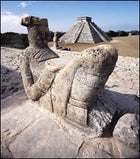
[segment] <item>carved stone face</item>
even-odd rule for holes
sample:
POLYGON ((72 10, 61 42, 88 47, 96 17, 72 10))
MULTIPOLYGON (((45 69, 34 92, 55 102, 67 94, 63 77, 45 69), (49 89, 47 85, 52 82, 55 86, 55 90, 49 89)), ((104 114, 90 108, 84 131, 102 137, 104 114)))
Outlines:
POLYGON ((29 17, 22 18, 21 23, 21 25, 26 26, 28 29, 28 37, 30 44, 33 44, 33 42, 36 46, 39 41, 41 42, 39 43, 43 43, 43 40, 46 45, 48 40, 50 36, 50 34, 48 24, 48 20, 44 18, 42 18, 31 16, 27 16, 29 17))
POLYGON ((29 27, 27 26, 40 25, 47 27, 48 29, 48 20, 46 18, 42 18, 31 16, 26 17, 22 18, 21 23, 21 25, 29 27))

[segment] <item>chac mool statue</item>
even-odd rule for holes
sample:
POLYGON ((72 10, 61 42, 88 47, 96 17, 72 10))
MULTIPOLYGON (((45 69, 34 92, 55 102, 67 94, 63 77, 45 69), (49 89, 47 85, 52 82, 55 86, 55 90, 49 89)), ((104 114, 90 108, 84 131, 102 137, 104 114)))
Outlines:
POLYGON ((73 57, 71 59, 67 58, 60 57, 52 50, 48 46, 47 42, 49 35, 49 30, 48 23, 47 19, 43 19, 36 17, 30 16, 22 19, 21 24, 27 27, 28 31, 29 46, 24 50, 22 61, 22 77, 25 91, 29 99, 34 101, 38 101, 40 106, 64 118, 66 118, 81 126, 94 128, 101 129, 102 132, 107 126, 107 125, 111 123, 114 113, 115 115, 116 110, 113 106, 105 104, 104 101, 105 96, 102 94, 106 82, 113 70, 115 66, 118 56, 117 50, 110 45, 101 45, 84 50, 79 56, 73 57), (98 126, 94 123, 97 119, 98 126), (101 96, 104 96, 102 99, 101 96))

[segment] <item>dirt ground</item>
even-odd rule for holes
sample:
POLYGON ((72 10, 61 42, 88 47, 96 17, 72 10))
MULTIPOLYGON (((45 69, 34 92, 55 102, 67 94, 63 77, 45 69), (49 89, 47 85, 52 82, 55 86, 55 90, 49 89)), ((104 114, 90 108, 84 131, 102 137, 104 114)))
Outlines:
MULTIPOLYGON (((139 57, 139 36, 136 35, 136 36, 114 37, 112 41, 110 42, 104 42, 95 44, 91 44, 87 43, 88 44, 82 43, 65 43, 59 42, 59 46, 62 47, 67 48, 71 48, 71 51, 82 51, 87 48, 96 46, 102 44, 109 44, 113 45, 117 50, 118 48, 119 56, 126 56, 135 57, 139 57)), ((53 46, 53 42, 50 42, 49 45, 49 47, 52 47, 53 46)))

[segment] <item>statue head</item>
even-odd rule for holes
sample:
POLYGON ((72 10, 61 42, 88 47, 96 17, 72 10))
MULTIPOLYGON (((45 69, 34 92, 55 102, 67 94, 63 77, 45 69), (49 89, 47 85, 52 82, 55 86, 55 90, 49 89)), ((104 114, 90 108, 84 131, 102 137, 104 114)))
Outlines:
POLYGON ((21 25, 29 27, 27 26, 35 26, 33 25, 43 26, 48 28, 48 20, 46 18, 42 18, 31 16, 26 17, 22 18, 21 23, 21 25))
POLYGON ((28 30, 28 39, 30 44, 36 43, 37 44, 39 42, 43 44, 43 41, 46 45, 48 40, 50 36, 50 34, 48 24, 48 20, 46 18, 42 18, 31 16, 26 17, 22 18, 21 23, 21 25, 26 26, 28 30))

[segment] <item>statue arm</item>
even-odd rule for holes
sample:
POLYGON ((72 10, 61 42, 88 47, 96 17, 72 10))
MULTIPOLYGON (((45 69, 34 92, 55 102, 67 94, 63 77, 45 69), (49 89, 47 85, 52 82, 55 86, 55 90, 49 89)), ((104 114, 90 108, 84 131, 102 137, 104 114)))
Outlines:
POLYGON ((34 101, 37 100, 46 93, 52 82, 53 78, 53 74, 51 72, 44 70, 43 71, 41 75, 39 76, 37 81, 35 82, 34 82, 31 70, 30 69, 29 60, 27 57, 22 60, 22 78, 25 91, 29 99, 34 100, 34 101))

